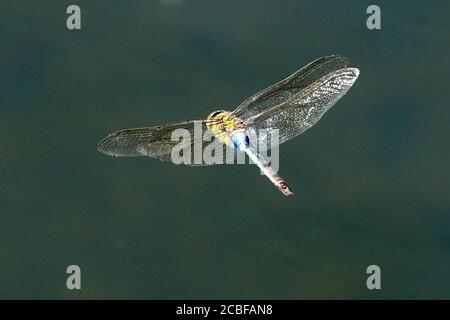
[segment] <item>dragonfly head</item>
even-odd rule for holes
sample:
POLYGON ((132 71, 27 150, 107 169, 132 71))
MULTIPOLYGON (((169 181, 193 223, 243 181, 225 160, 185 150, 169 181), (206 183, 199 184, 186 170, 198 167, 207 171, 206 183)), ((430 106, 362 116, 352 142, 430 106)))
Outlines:
POLYGON ((218 118, 219 115, 223 115, 224 113, 228 113, 224 110, 218 110, 213 112, 208 115, 207 120, 210 121, 215 120, 213 119, 218 118))

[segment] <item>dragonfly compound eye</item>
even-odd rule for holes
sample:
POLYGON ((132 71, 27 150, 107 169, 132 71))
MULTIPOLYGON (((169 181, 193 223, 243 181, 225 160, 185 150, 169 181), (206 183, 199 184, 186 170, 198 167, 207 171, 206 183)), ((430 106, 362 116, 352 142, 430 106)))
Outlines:
POLYGON ((212 120, 217 116, 220 114, 226 112, 223 110, 218 110, 216 111, 215 111, 209 114, 209 117, 208 115, 207 120, 212 120))

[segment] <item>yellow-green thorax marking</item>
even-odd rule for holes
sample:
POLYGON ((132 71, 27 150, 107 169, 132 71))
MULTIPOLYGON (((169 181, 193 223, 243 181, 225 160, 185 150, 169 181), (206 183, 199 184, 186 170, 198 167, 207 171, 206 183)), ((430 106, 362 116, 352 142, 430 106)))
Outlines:
POLYGON ((232 113, 224 110, 219 110, 211 113, 207 118, 207 128, 212 131, 219 140, 223 143, 228 146, 232 145, 231 133, 236 130, 243 128, 243 122, 232 113))

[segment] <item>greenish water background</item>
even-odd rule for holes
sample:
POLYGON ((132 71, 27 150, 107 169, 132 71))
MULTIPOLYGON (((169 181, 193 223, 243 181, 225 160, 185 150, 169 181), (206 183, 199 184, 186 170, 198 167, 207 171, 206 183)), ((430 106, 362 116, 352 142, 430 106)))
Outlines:
POLYGON ((450 298, 449 97, 448 1, 375 1, 382 9, 382 31, 369 31, 365 26, 367 1, 184 1, 180 4, 163 5, 153 1, 20 1, 1 2, 0 99, 0 298, 139 298, 143 299, 240 298, 254 299, 347 298, 450 298), (347 55, 362 72, 355 86, 313 129, 281 147, 280 173, 292 185, 297 195, 287 200, 252 166, 180 167, 150 159, 112 159, 96 152, 96 144, 105 134, 121 128, 150 125, 201 117, 223 105, 230 110, 246 97, 283 78, 315 58, 332 53, 347 55), (65 29, 66 7, 74 2, 82 8, 82 31, 72 32, 65 29), (65 289, 66 266, 77 263, 82 269, 82 291, 76 292, 65 289), (366 290, 366 268, 373 263, 382 266, 382 291, 366 290))

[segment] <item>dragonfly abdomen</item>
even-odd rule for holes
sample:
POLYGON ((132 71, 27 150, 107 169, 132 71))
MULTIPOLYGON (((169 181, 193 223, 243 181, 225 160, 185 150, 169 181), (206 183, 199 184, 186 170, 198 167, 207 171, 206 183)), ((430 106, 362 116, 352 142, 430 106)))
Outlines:
POLYGON ((233 148, 236 150, 241 151, 245 151, 245 148, 249 146, 249 138, 245 133, 243 129, 239 129, 234 131, 231 135, 231 139, 233 148))
POLYGON ((243 150, 249 157, 260 169, 278 189, 280 191, 286 196, 290 196, 294 194, 289 187, 285 181, 273 169, 270 165, 262 156, 258 154, 258 152, 248 145, 243 148, 243 150))

